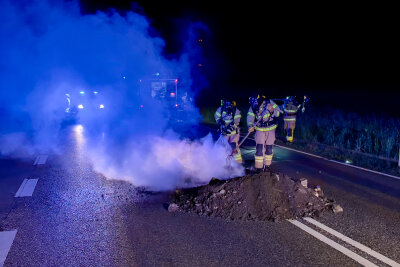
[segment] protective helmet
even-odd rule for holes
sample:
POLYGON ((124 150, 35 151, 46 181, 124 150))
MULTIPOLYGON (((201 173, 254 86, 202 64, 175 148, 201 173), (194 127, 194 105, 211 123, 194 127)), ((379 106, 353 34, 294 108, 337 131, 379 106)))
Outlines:
POLYGON ((288 102, 293 102, 294 101, 294 97, 292 96, 287 96, 286 99, 288 102))
POLYGON ((268 102, 265 96, 258 95, 254 95, 250 97, 249 98, 249 103, 253 110, 254 111, 258 111, 259 108, 263 102, 267 103, 268 102))
POLYGON ((221 104, 222 110, 228 113, 233 113, 234 108, 236 107, 236 101, 229 99, 225 100, 221 100, 221 104))

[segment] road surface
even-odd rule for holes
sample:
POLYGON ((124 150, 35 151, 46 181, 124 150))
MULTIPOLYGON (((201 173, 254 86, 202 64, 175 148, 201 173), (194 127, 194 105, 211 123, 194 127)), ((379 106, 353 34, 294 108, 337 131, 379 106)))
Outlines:
MULTIPOLYGON (((275 155, 273 169, 297 178, 307 178, 311 185, 320 185, 326 195, 332 198, 344 208, 344 212, 338 214, 324 213, 317 221, 307 220, 284 221, 279 223, 267 222, 235 222, 183 213, 169 213, 166 209, 168 195, 164 193, 148 194, 125 182, 109 180, 94 171, 90 163, 82 154, 81 139, 82 129, 74 125, 64 131, 65 145, 60 154, 34 156, 23 159, 0 158, 0 265, 9 266, 233 266, 357 266, 361 264, 369 266, 399 266, 400 260, 400 180, 349 167, 279 147, 274 148, 275 155)), ((247 164, 251 164, 254 151, 254 142, 250 139, 244 143, 242 152, 247 164)), ((201 127, 201 135, 210 130, 201 127)))

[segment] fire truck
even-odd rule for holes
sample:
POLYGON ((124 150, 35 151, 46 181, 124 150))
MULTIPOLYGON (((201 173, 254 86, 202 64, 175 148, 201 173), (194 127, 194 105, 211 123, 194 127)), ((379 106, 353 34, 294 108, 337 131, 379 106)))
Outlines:
POLYGON ((188 89, 177 77, 163 76, 157 73, 150 78, 145 78, 140 80, 140 94, 141 98, 145 98, 150 97, 157 102, 163 105, 170 114, 171 121, 175 122, 180 123, 184 122, 188 109, 192 108, 193 100, 188 89))

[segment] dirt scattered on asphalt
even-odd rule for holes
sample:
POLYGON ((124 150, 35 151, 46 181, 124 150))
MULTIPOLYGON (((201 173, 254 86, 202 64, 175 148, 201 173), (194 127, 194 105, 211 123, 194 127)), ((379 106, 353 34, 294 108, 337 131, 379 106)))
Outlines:
POLYGON ((325 197, 321 188, 308 188, 301 184, 301 181, 295 181, 286 175, 275 173, 265 172, 259 174, 249 175, 228 180, 224 180, 212 179, 208 185, 194 188, 178 190, 174 194, 173 199, 168 208, 170 212, 180 211, 194 213, 205 216, 220 217, 232 220, 277 221, 302 217, 306 216, 317 217, 324 211, 339 212, 344 210, 332 200, 325 197))

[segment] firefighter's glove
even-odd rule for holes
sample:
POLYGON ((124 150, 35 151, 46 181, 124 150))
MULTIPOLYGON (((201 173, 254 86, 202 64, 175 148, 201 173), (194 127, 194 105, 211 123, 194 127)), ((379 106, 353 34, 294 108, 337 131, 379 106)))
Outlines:
POLYGON ((254 132, 254 127, 249 127, 248 131, 249 133, 254 132))
POLYGON ((227 129, 225 125, 221 125, 220 128, 220 130, 221 134, 226 135, 227 133, 227 129))
POLYGON ((230 125, 227 127, 227 131, 229 134, 233 132, 234 130, 235 132, 235 126, 234 125, 230 125))

